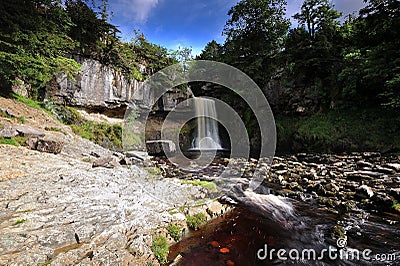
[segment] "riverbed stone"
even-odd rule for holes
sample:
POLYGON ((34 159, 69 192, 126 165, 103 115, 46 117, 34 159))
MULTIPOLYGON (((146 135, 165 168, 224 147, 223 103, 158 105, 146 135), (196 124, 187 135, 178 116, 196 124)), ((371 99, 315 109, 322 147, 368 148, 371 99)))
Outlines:
POLYGON ((114 168, 118 166, 119 166, 118 159, 112 156, 107 156, 109 157, 102 157, 95 160, 92 165, 93 168, 98 167, 110 168, 114 168))
POLYGON ((388 168, 395 170, 396 172, 400 172, 400 163, 389 163, 382 166, 388 168))
POLYGON ((147 151, 149 155, 159 155, 176 152, 176 147, 175 143, 169 140, 149 140, 151 141, 146 141, 146 145, 147 151))
POLYGON ((372 188, 366 185, 364 185, 360 186, 360 187, 356 189, 356 195, 357 195, 362 198, 372 198, 370 197, 374 196, 374 192, 373 192, 372 188))

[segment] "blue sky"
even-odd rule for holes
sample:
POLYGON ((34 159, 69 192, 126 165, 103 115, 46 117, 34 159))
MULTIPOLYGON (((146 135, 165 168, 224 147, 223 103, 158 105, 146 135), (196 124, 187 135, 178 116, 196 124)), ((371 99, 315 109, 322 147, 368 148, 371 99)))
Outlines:
MULTIPOLYGON (((110 10, 113 12, 112 23, 118 26, 122 33, 121 36, 124 40, 130 40, 134 35, 134 29, 137 29, 144 33, 146 37, 149 41, 163 46, 169 49, 177 49, 179 46, 184 47, 192 47, 194 54, 198 54, 204 47, 207 43, 213 39, 220 43, 224 43, 224 38, 221 34, 226 21, 228 20, 227 11, 239 0, 109 0, 110 10)), ((337 9, 347 14, 357 11, 364 5, 362 0, 332 0, 337 9)), ((303 1, 301 0, 287 0, 288 4, 287 9, 287 18, 298 12, 303 1)))

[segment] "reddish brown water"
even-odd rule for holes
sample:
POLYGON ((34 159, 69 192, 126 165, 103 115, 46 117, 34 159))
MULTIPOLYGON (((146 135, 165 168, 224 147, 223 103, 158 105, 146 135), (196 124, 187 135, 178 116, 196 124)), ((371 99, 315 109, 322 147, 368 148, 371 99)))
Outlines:
MULTIPOLYGON (((337 215, 332 215, 316 208, 302 204, 295 207, 301 214, 302 226, 285 229, 282 225, 251 210, 241 207, 229 212, 223 216, 211 221, 198 231, 191 232, 181 241, 171 247, 169 256, 170 262, 179 254, 183 257, 178 265, 185 266, 197 266, 238 265, 242 266, 263 265, 400 265, 400 253, 397 253, 397 260, 384 263, 361 261, 354 262, 325 259, 321 261, 281 261, 276 258, 263 260, 257 259, 257 251, 267 244, 268 250, 284 248, 289 249, 293 248, 300 249, 313 248, 318 251, 336 243, 330 237, 330 230, 337 221, 342 218, 337 215)), ((385 217, 372 216, 359 228, 357 227, 348 231, 348 242, 352 248, 361 249, 369 248, 375 253, 392 253, 400 251, 400 218, 394 215, 385 217), (394 225, 389 225, 388 219, 394 221, 394 225)))

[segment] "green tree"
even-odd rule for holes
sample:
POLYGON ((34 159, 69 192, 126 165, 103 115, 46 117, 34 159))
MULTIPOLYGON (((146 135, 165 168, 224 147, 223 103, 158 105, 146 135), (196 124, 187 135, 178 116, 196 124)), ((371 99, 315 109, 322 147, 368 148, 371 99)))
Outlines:
POLYGON ((287 80, 295 87, 304 87, 313 88, 314 94, 313 96, 318 99, 321 108, 325 108, 329 107, 334 108, 340 95, 339 85, 337 83, 337 76, 341 66, 342 58, 343 41, 340 24, 337 20, 341 15, 327 0, 306 0, 301 7, 301 11, 293 16, 297 20, 299 24, 298 28, 291 30, 288 35, 284 55, 288 66, 287 71, 288 71, 287 80))
POLYGON ((400 2, 393 0, 370 0, 365 8, 360 11, 360 16, 349 23, 348 28, 351 35, 351 44, 346 51, 345 56, 346 64, 339 76, 344 88, 346 92, 352 95, 358 104, 369 105, 375 105, 379 103, 392 108, 400 108, 400 52, 398 47, 400 47, 400 2))
POLYGON ((71 76, 79 69, 79 65, 72 59, 64 58, 75 48, 75 42, 66 34, 72 25, 71 19, 67 16, 62 7, 61 1, 43 0, 34 0, 30 1, 22 0, 4 0, 0 2, 0 64, 2 67, 0 71, 0 79, 3 84, 10 84, 20 80, 33 86, 29 92, 32 97, 37 97, 38 89, 43 87, 52 77, 53 73, 60 71, 65 72, 71 76))
POLYGON ((301 11, 292 17, 297 20, 301 26, 305 27, 309 35, 311 41, 315 39, 317 31, 333 25, 339 25, 339 22, 337 20, 342 14, 333 8, 333 7, 328 0, 305 0, 301 7, 301 11))
POLYGON ((223 33, 226 36, 224 60, 227 63, 239 68, 255 80, 260 86, 266 84, 274 71, 276 55, 282 49, 285 37, 290 24, 289 20, 284 17, 285 13, 286 3, 284 0, 241 0, 227 12, 230 17, 225 26, 223 33))
POLYGON ((207 44, 200 54, 196 59, 205 60, 217 61, 221 61, 222 59, 222 53, 223 49, 222 45, 221 45, 214 40, 210 41, 212 42, 207 43, 207 44))

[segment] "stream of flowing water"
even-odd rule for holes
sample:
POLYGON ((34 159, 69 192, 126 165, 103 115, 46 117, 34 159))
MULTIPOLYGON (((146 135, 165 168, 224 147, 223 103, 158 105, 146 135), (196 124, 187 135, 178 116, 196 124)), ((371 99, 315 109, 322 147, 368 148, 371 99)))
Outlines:
POLYGON ((321 208, 302 202, 290 199, 285 199, 272 195, 264 195, 249 191, 243 191, 236 189, 233 193, 237 207, 224 215, 209 222, 198 231, 192 231, 179 242, 171 247, 169 256, 171 260, 180 254, 182 258, 178 264, 194 266, 233 265, 247 266, 256 265, 400 265, 400 216, 394 216, 367 214, 360 210, 360 214, 353 214, 347 217, 339 214, 332 214, 321 208), (337 240, 331 237, 332 230, 338 222, 344 223, 352 221, 348 228, 345 249, 339 249, 337 240), (278 250, 285 250, 284 259, 278 254, 278 250), (375 259, 376 255, 385 256, 385 260, 375 259), (371 250, 366 258, 363 254, 365 250, 371 250), (308 256, 310 251, 315 252, 315 259, 312 252, 308 256), (393 225, 389 225, 388 220, 392 221, 393 225), (298 258, 292 259, 288 256, 293 256, 298 258))

